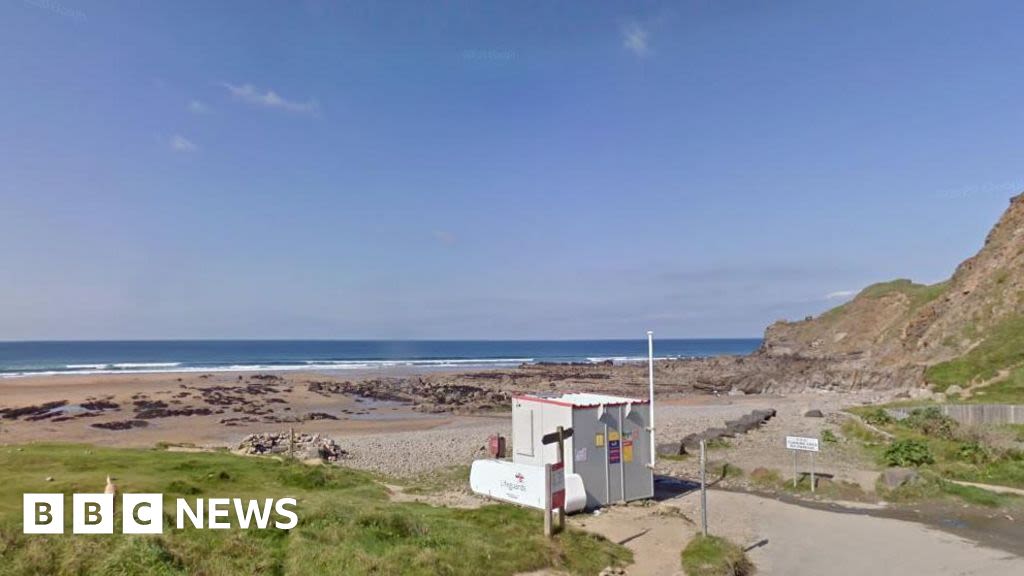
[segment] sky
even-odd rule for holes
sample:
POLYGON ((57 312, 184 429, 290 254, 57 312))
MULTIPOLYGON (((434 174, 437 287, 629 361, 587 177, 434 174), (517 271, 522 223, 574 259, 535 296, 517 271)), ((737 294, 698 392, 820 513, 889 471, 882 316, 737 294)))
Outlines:
POLYGON ((663 337, 759 337, 768 323, 820 313, 874 282, 903 277, 926 283, 941 281, 978 248, 1014 193, 1024 192, 1024 4, 1017 2, 866 1, 498 2, 135 2, 59 0, 0 1, 0 339, 271 338, 640 338, 650 328, 663 337))

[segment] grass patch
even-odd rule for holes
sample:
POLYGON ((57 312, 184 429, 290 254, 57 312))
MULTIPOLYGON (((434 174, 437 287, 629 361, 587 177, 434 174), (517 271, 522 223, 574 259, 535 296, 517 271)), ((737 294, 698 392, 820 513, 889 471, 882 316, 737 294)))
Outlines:
POLYGON ((470 473, 470 467, 466 465, 458 465, 441 470, 419 475, 401 482, 406 486, 404 492, 408 494, 432 494, 467 486, 470 473))
POLYGON ((965 486, 944 480, 941 484, 941 489, 943 493, 954 496, 968 503, 988 507, 1004 507, 1019 501, 1019 497, 1011 495, 1000 494, 992 491, 979 488, 972 486, 965 486))
POLYGON ((717 474, 721 479, 732 478, 739 478, 744 476, 744 470, 740 467, 728 462, 708 462, 707 466, 709 475, 717 474))
MULTIPOLYGON (((942 391, 954 384, 965 387, 975 381, 983 381, 995 378, 1000 370, 1024 363, 1024 317, 1017 316, 1005 320, 986 331, 987 336, 981 343, 959 358, 931 366, 926 371, 925 376, 927 381, 935 386, 936 391, 942 391)), ((1012 387, 1014 402, 1024 401, 1024 383, 1018 378, 1019 386, 1012 387)))
POLYGON ((1013 370, 1005 379, 974 389, 968 403, 997 403, 1020 404, 1024 403, 1024 367, 1013 370))
POLYGON ((849 418, 844 420, 840 428, 843 436, 849 440, 857 442, 866 447, 876 447, 880 445, 884 442, 884 437, 875 431, 865 426, 855 419, 849 418))
POLYGON ((754 485, 764 488, 776 488, 781 485, 782 481, 781 476, 777 470, 760 467, 754 470, 750 473, 749 478, 754 485))
POLYGON ((879 298, 896 293, 901 293, 909 297, 911 310, 915 310, 944 294, 948 288, 948 281, 930 285, 917 284, 908 279, 897 279, 892 281, 873 284, 863 289, 857 296, 863 298, 879 298))
POLYGON ((632 559, 628 550, 601 538, 571 530, 551 540, 543 538, 540 512, 504 505, 491 505, 469 510, 390 502, 385 488, 368 473, 337 467, 312 467, 293 462, 216 453, 185 453, 150 450, 113 449, 63 444, 36 444, 0 449, 0 575, 35 574, 202 574, 206 575, 275 574, 510 574, 547 568, 591 575, 608 565, 626 564, 632 559), (93 492, 102 490, 107 473, 115 477, 122 492, 165 492, 165 531, 159 536, 128 536, 120 534, 120 517, 115 518, 115 535, 99 537, 70 535, 70 513, 65 512, 66 536, 34 536, 21 534, 22 493, 31 492, 93 492), (173 498, 238 497, 248 499, 287 497, 297 498, 299 523, 294 530, 176 530, 172 524, 173 498))
POLYGON ((697 535, 688 544, 681 554, 681 565, 688 576, 746 576, 754 573, 754 566, 739 546, 720 537, 697 535))
POLYGON ((879 495, 891 502, 902 503, 907 503, 948 498, 955 498, 965 503, 987 507, 998 508, 1018 507, 1021 503, 1021 497, 1008 494, 1001 494, 988 490, 971 486, 964 486, 944 479, 937 473, 930 471, 922 471, 919 478, 895 489, 889 489, 879 480, 876 488, 879 495))

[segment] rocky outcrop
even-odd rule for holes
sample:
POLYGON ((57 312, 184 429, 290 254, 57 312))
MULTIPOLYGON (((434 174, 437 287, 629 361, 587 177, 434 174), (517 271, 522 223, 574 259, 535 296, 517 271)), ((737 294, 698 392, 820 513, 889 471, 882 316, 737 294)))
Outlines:
POLYGON ((454 411, 458 409, 473 410, 487 410, 508 405, 511 399, 510 393, 493 387, 496 375, 500 380, 501 373, 470 373, 454 379, 434 376, 415 376, 409 377, 375 378, 353 382, 311 381, 307 383, 308 391, 325 396, 341 394, 382 401, 395 401, 411 403, 416 410, 427 412, 454 411), (463 383, 467 380, 484 379, 484 386, 463 383))
POLYGON ((866 378, 878 384, 893 381, 919 385, 924 383, 924 368, 961 357, 991 338, 1005 338, 1007 323, 1024 324, 1024 198, 1024 193, 1012 199, 1009 207, 988 236, 981 250, 959 266, 949 280, 930 286, 915 284, 906 279, 868 286, 851 301, 816 317, 797 322, 776 322, 766 330, 764 343, 757 355, 762 358, 785 358, 813 363, 821 361, 834 378, 841 373, 848 374, 841 380, 848 383, 866 378))
POLYGON ((237 452, 250 455, 270 455, 291 456, 301 460, 319 459, 328 462, 335 462, 346 457, 347 453, 333 440, 318 434, 298 433, 291 435, 287 432, 251 434, 245 437, 237 448, 237 452))

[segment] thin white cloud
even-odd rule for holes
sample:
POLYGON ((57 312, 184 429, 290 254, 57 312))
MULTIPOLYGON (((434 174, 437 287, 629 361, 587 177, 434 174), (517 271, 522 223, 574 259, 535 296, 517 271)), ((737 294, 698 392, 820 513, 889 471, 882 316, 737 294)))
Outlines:
POLYGON ((858 293, 854 290, 841 290, 839 291, 831 292, 825 295, 825 299, 829 300, 842 299, 848 298, 858 293))
POLYGON ((196 150, 197 146, 192 142, 183 136, 176 134, 170 140, 169 144, 172 150, 179 152, 191 152, 196 150))
POLYGON ((631 23, 623 29, 623 46, 628 50, 637 56, 644 57, 650 53, 649 36, 647 30, 641 25, 637 23, 631 23))
POLYGON ((188 109, 189 111, 195 114, 207 114, 212 110, 206 104, 198 100, 192 100, 189 102, 188 109))
POLYGON ((299 113, 310 113, 314 114, 318 112, 318 104, 312 100, 304 102, 288 100, 278 94, 272 90, 262 91, 250 84, 236 85, 225 83, 223 85, 235 98, 253 105, 269 108, 274 108, 299 113))

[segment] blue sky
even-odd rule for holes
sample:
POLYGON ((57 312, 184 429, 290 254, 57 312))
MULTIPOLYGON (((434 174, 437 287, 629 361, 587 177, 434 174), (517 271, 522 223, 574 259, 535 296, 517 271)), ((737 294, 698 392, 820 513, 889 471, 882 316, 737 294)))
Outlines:
POLYGON ((273 2, 92 2, 69 0, 6 0, 0 11, 0 338, 591 338, 640 336, 649 328, 666 337, 759 336, 768 322, 821 312, 868 283, 900 277, 937 282, 980 245, 1012 194, 1024 190, 1024 34, 1024 5, 1018 2, 447 2, 443 3, 273 2))

